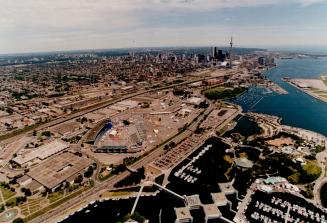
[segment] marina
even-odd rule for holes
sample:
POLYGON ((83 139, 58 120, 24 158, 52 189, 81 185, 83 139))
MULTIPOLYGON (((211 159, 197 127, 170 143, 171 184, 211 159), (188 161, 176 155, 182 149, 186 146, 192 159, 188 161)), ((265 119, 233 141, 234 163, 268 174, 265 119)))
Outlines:
POLYGON ((326 213, 316 207, 303 199, 288 193, 266 193, 259 191, 257 191, 252 195, 251 200, 245 213, 250 223, 263 222, 272 223, 283 222, 298 223, 302 222, 317 223, 325 223, 327 217, 326 213))
MULTIPOLYGON (((198 198, 199 205, 206 205, 216 202, 222 215, 218 215, 227 219, 232 219, 236 212, 231 209, 231 203, 228 199, 232 199, 234 195, 228 195, 224 196, 220 195, 212 197, 212 193, 222 193, 218 183, 227 181, 218 177, 216 173, 219 169, 219 157, 224 153, 228 146, 216 138, 209 138, 207 142, 177 166, 173 169, 172 173, 169 177, 169 183, 166 188, 173 191, 178 194, 185 196, 190 196, 189 202, 194 201, 191 197, 195 194, 199 193, 198 198), (180 175, 176 176, 177 172, 180 175)), ((128 213, 132 208, 135 199, 123 199, 119 200, 110 200, 89 204, 84 211, 80 211, 61 222, 64 223, 86 223, 93 219, 100 219, 105 215, 107 220, 113 222, 128 213), (109 207, 116 207, 109 210, 105 209, 109 207)), ((162 191, 154 197, 140 197, 135 211, 141 213, 145 216, 152 222, 159 222, 159 213, 162 222, 172 223, 176 217, 174 208, 181 208, 185 205, 183 201, 176 197, 168 193, 162 191)), ((191 210, 191 214, 196 222, 205 222, 205 213, 203 208, 197 205, 197 208, 191 210)), ((226 220, 216 218, 214 219, 208 219, 208 222, 226 222, 226 220)), ((205 210, 209 213, 212 208, 206 206, 205 210)), ((233 207, 237 206, 237 201, 233 207)))
POLYGON ((190 172, 190 173, 197 174, 197 175, 201 174, 202 170, 197 167, 194 167, 193 164, 195 162, 207 151, 212 147, 212 144, 210 144, 208 145, 202 149, 198 155, 192 158, 192 159, 190 162, 183 166, 176 172, 174 174, 175 177, 179 177, 190 183, 193 183, 197 181, 198 179, 198 178, 191 175, 185 173, 184 171, 186 170, 190 172))

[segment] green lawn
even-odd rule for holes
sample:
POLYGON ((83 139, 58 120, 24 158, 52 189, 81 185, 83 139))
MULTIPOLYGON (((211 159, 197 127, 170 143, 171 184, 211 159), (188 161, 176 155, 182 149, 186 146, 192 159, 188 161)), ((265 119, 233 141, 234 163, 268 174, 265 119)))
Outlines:
POLYGON ((26 222, 31 220, 47 212, 56 207, 77 196, 81 194, 82 192, 87 190, 86 188, 84 189, 82 189, 75 191, 67 196, 66 196, 62 199, 60 199, 52 203, 48 206, 41 209, 37 211, 32 214, 31 214, 24 219, 26 222))
POLYGON ((4 200, 6 200, 12 197, 17 193, 15 192, 13 192, 9 189, 2 187, 0 187, 1 188, 1 192, 3 196, 4 200))
POLYGON ((206 90, 202 92, 206 97, 206 98, 214 100, 221 99, 228 99, 233 98, 241 94, 248 89, 240 87, 236 88, 231 88, 217 87, 215 88, 206 90))
POLYGON ((63 197, 63 192, 59 191, 61 192, 54 192, 49 194, 48 197, 48 198, 50 202, 51 203, 60 199, 63 197))
POLYGON ((316 163, 312 162, 308 162, 307 164, 303 165, 303 167, 302 167, 305 172, 309 175, 317 176, 319 177, 321 173, 321 169, 316 163))
POLYGON ((315 152, 318 153, 319 153, 325 150, 325 147, 323 146, 317 145, 315 148, 315 152))

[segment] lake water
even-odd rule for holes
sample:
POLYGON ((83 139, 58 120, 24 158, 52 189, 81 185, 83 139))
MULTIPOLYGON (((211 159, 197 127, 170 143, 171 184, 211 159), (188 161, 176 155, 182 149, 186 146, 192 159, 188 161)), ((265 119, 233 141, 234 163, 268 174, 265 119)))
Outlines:
POLYGON ((252 135, 260 133, 261 129, 257 124, 256 122, 251 120, 249 117, 243 116, 238 116, 237 118, 236 116, 237 123, 235 127, 231 130, 227 132, 222 136, 226 137, 230 137, 233 133, 239 133, 243 136, 248 137, 252 135))
POLYGON ((275 93, 270 93, 266 90, 261 88, 251 88, 249 91, 233 101, 234 102, 241 105, 245 111, 250 111, 274 115, 281 117, 283 124, 289 125, 315 131, 327 136, 327 103, 321 101, 310 96, 285 82, 281 80, 282 77, 299 78, 319 78, 320 75, 327 74, 327 59, 293 59, 291 60, 277 60, 277 67, 266 72, 266 76, 285 89, 289 93, 284 95, 279 95, 275 93))

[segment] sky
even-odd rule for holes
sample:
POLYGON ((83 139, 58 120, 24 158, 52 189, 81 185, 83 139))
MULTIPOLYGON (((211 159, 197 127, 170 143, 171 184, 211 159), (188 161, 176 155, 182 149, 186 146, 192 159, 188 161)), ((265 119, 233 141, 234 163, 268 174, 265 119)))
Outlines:
POLYGON ((327 48, 327 0, 0 0, 0 54, 9 53, 94 49, 142 47, 179 46, 222 46, 227 45, 231 35, 237 47, 258 47, 273 48, 288 47, 299 48, 304 47, 327 48))

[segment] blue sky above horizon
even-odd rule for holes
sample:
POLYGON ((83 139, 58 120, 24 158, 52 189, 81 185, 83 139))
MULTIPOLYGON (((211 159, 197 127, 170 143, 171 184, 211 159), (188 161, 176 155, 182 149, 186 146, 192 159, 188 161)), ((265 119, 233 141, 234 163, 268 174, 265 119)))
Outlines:
POLYGON ((0 0, 0 53, 12 53, 45 51, 91 49, 139 47, 174 46, 209 46, 216 45, 220 46, 228 44, 230 36, 234 37, 235 45, 240 47, 291 48, 327 48, 327 0, 55 0, 0 0))

